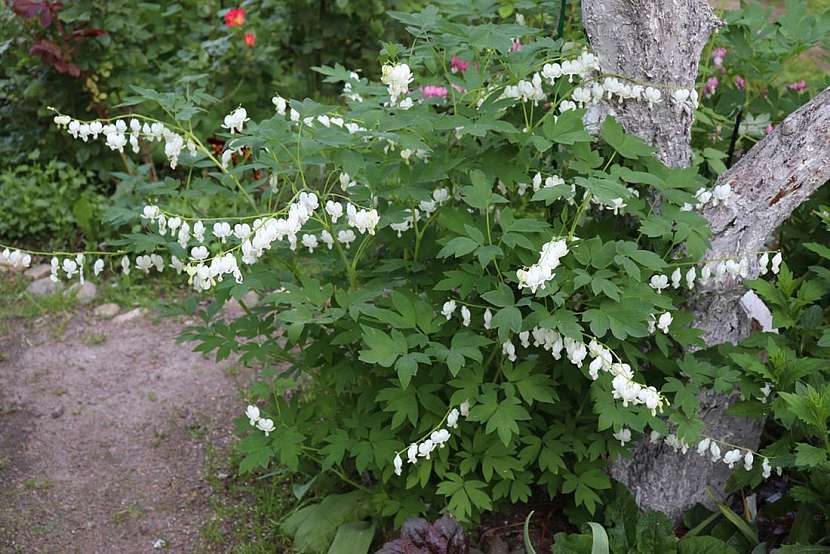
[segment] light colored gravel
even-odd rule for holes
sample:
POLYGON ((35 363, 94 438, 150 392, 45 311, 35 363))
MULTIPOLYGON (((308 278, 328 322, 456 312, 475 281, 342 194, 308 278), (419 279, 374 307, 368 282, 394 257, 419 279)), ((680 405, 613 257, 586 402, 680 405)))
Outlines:
POLYGON ((208 499, 212 492, 205 478, 206 444, 223 448, 232 442, 231 419, 240 413, 239 384, 224 365, 216 364, 173 340, 182 326, 172 321, 155 322, 136 309, 121 315, 120 323, 98 319, 85 311, 75 315, 60 338, 54 338, 49 329, 12 336, 0 336, 0 470, 0 553, 153 553, 155 545, 164 544, 165 552, 211 552, 212 545, 203 544, 198 531, 210 515, 208 499))

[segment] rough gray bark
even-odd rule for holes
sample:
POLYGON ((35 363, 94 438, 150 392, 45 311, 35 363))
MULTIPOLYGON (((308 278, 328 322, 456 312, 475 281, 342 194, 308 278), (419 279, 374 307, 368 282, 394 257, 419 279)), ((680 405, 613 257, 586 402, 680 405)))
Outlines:
MULTIPOLYGON (((712 228, 713 238, 706 259, 749 256, 752 260, 756 252, 763 249, 772 232, 804 201, 830 178, 830 87, 792 114, 774 131, 753 147, 739 162, 720 177, 717 184, 729 183, 734 192, 725 205, 707 208, 704 213, 712 228)), ((630 488, 642 507, 665 512, 675 520, 697 502, 708 504, 707 486, 718 497, 722 497, 724 486, 731 472, 724 463, 716 464, 695 454, 678 454, 665 445, 643 442, 636 449, 632 458, 618 461, 612 468, 612 475, 630 488)), ((703 287, 693 301, 696 318, 695 327, 701 329, 707 345, 741 341, 749 334, 751 321, 740 301, 746 291, 740 282, 729 281, 703 287)), ((750 448, 757 448, 763 421, 727 416, 726 409, 739 397, 707 393, 701 396, 701 416, 706 426, 707 435, 750 448)), ((752 263, 750 277, 757 276, 759 267, 752 263)))
MULTIPOLYGON (((704 215, 710 223, 713 236, 707 259, 718 259, 732 256, 741 257, 762 250, 770 235, 795 209, 830 178, 830 87, 788 117, 771 133, 753 147, 742 159, 719 178, 717 184, 729 184, 734 192, 725 205, 706 208, 704 215)), ((698 327, 704 330, 707 343, 718 343, 733 339, 723 335, 715 320, 700 320, 698 327)), ((752 264, 750 278, 757 276, 758 267, 752 264)), ((739 284, 726 283, 732 289, 740 289, 739 284)))
MULTIPOLYGON (((694 87, 701 52, 711 32, 721 25, 705 0, 582 0, 583 23, 603 73, 614 73, 662 89, 664 102, 652 108, 641 102, 610 103, 590 111, 586 119, 597 122, 611 112, 629 133, 637 135, 656 147, 658 157, 669 166, 688 167, 691 157, 690 141, 692 114, 677 110, 668 98, 671 89, 694 87)), ((727 204, 704 212, 715 235, 707 259, 748 255, 762 249, 771 232, 804 200, 829 178, 830 134, 830 93, 826 91, 795 113, 720 178, 719 183, 730 183, 734 193, 727 204)), ((676 520, 694 503, 708 502, 707 487, 720 496, 731 471, 723 464, 715 464, 694 454, 678 454, 666 445, 641 442, 630 459, 616 461, 610 473, 629 487, 643 508, 663 511, 676 520)), ((703 289, 693 301, 697 324, 707 345, 739 341, 749 334, 750 320, 740 302, 745 291, 740 283, 731 282, 703 289)), ((701 414, 708 435, 753 449, 758 444, 762 422, 726 416, 726 409, 738 396, 701 395, 701 414)))
MULTIPOLYGON (((690 137, 692 115, 686 111, 677 111, 669 99, 669 91, 678 88, 694 89, 700 56, 711 32, 722 24, 704 0, 582 0, 583 21, 593 52, 598 55, 602 72, 620 74, 632 80, 651 84, 660 89, 664 96, 661 104, 651 107, 642 102, 626 102, 621 106, 616 103, 602 106, 602 110, 615 116, 629 133, 637 135, 656 147, 658 157, 667 165, 675 167, 689 166, 691 158, 690 137)), ((594 113, 591 117, 602 118, 604 113, 594 113)))

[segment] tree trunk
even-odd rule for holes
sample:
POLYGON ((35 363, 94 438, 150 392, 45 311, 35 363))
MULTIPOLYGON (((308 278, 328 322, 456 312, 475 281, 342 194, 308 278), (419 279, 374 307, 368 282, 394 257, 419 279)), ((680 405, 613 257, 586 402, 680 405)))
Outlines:
POLYGON ((649 84, 661 90, 664 101, 652 107, 640 101, 602 105, 600 113, 593 113, 592 117, 600 119, 607 113, 615 116, 629 133, 636 135, 657 148, 657 155, 667 166, 682 167, 690 166, 691 156, 690 140, 691 136, 692 114, 686 111, 678 111, 669 100, 671 90, 678 88, 694 89, 700 56, 711 32, 722 24, 704 0, 582 0, 583 22, 594 53, 598 56, 602 72, 622 75, 636 81, 649 84))
MULTIPOLYGON (((711 225, 713 237, 706 259, 747 256, 754 260, 756 252, 763 248, 771 233, 804 201, 830 178, 830 87, 790 116, 779 127, 750 150, 741 160, 718 179, 718 184, 729 183, 734 192, 725 205, 707 209, 704 213, 711 225)), ((612 476, 627 485, 643 508, 665 512, 676 521, 695 503, 710 504, 707 487, 720 499, 731 470, 725 465, 691 453, 681 454, 662 444, 652 444, 642 441, 631 458, 617 461, 612 468, 612 476)), ((740 300, 746 291, 740 282, 728 281, 703 287, 692 301, 696 319, 695 326, 703 331, 704 341, 710 346, 726 342, 737 343, 750 333, 750 319, 740 300)), ((701 395, 701 417, 705 423, 707 435, 749 448, 757 448, 763 424, 760 420, 725 415, 727 409, 739 395, 716 395, 709 392, 701 395)), ((759 267, 753 262, 749 278, 757 276, 759 267)))
MULTIPOLYGON (((592 47, 603 72, 620 74, 631 79, 652 84, 663 91, 664 103, 651 107, 640 101, 601 106, 588 116, 598 122, 607 112, 613 114, 629 133, 635 134, 656 147, 658 157, 668 166, 681 167, 690 165, 692 114, 675 110, 668 100, 667 88, 694 88, 700 54, 711 32, 721 24, 703 0, 582 0, 583 20, 592 47)), ((727 204, 704 211, 714 234, 706 259, 750 256, 762 248, 770 235, 802 201, 830 178, 830 88, 790 116, 717 181, 731 185, 733 193, 727 204)), ((709 503, 708 488, 719 498, 731 471, 724 463, 716 464, 693 453, 679 454, 662 443, 640 442, 631 459, 617 460, 610 470, 613 477, 627 485, 643 509, 664 511, 675 521, 696 502, 709 503)), ((707 346, 740 341, 750 333, 750 320, 741 299, 745 292, 740 282, 729 282, 701 289, 692 301, 697 327, 701 329, 707 346)), ((701 414, 707 435, 750 448, 757 448, 763 421, 727 416, 726 411, 739 395, 701 394, 701 414)), ((757 275, 757 264, 752 264, 752 276, 757 275)))

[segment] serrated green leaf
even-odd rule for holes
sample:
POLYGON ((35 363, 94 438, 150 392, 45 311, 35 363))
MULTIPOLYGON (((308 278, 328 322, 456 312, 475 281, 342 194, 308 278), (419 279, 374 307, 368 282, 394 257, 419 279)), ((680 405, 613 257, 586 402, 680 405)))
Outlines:
POLYGON ((796 446, 796 451, 795 464, 800 467, 817 467, 825 465, 827 463, 828 453, 826 449, 814 447, 814 446, 804 443, 798 443, 796 446))
POLYGON ((604 121, 600 136, 621 155, 626 158, 634 159, 651 155, 654 149, 639 138, 630 135, 626 135, 621 125, 612 116, 608 116, 604 121))
POLYGON ((590 135, 585 131, 584 124, 582 119, 586 110, 570 110, 563 113, 556 117, 549 116, 543 125, 543 132, 545 136, 552 141, 561 144, 571 145, 580 142, 589 142, 592 140, 590 135))
POLYGON ((408 350, 406 341, 401 333, 394 330, 392 336, 388 335, 382 331, 366 326, 362 326, 363 332, 363 340, 368 348, 360 351, 360 360, 372 364, 377 364, 387 368, 393 365, 399 356, 406 354, 408 350))

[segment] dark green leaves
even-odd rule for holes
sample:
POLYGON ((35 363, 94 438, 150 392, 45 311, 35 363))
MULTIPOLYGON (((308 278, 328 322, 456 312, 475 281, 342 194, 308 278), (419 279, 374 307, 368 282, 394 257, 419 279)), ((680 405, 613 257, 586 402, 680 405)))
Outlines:
POLYGON ((497 203, 505 203, 508 201, 501 196, 492 192, 492 179, 487 177, 484 173, 479 170, 472 170, 469 175, 472 184, 462 188, 462 196, 465 202, 471 207, 482 210, 486 209, 490 204, 497 203))
POLYGON ((711 536, 694 536, 683 538, 678 544, 678 554, 739 554, 736 549, 719 539, 711 536))
POLYGON ((580 473, 566 473, 564 482, 562 486, 562 492, 567 493, 573 493, 577 504, 584 506, 592 515, 595 511, 597 505, 603 502, 595 491, 607 489, 611 488, 611 483, 609 478, 602 470, 591 467, 580 473))
POLYGON ((480 348, 491 343, 489 339, 467 331, 462 331, 455 334, 452 339, 450 348, 436 342, 431 345, 429 352, 437 358, 444 361, 453 377, 457 375, 461 368, 465 366, 467 358, 468 359, 481 363, 483 359, 480 348))
POLYGON ((360 360, 372 364, 378 364, 384 367, 390 367, 396 360, 400 356, 406 353, 408 350, 406 339, 399 331, 393 330, 391 336, 379 330, 366 326, 362 326, 363 330, 363 340, 368 348, 360 351, 360 360))
POLYGON ((654 150, 651 146, 647 145, 642 139, 628 135, 626 135, 621 125, 617 122, 615 118, 608 116, 605 120, 600 134, 603 139, 623 157, 633 159, 651 155, 654 150))
POLYGON ((796 446, 796 453, 795 462, 797 466, 804 467, 819 467, 827 465, 829 452, 823 448, 818 448, 805 443, 798 443, 796 446))
POLYGON ((436 493, 449 497, 448 508, 460 521, 467 521, 472 513, 473 506, 479 510, 488 510, 493 507, 490 498, 484 490, 487 485, 483 482, 466 478, 454 473, 448 473, 445 480, 438 485, 436 493))
POLYGON ((583 321, 589 324, 592 333, 596 336, 602 338, 609 330, 618 340, 624 340, 629 337, 644 337, 648 335, 647 323, 650 313, 650 307, 637 299, 623 297, 619 303, 610 301, 602 302, 599 308, 593 308, 585 311, 583 315, 583 321))
POLYGON ((273 451, 270 446, 270 439, 263 434, 257 432, 246 437, 241 441, 237 447, 245 456, 240 464, 239 472, 243 474, 251 472, 257 467, 266 468, 273 455, 273 451))
POLYGON ((636 529, 636 537, 637 551, 642 554, 653 552, 657 552, 669 554, 677 551, 677 540, 674 535, 672 522, 663 514, 656 512, 647 512, 640 517, 636 529))
POLYGON ((458 258, 471 253, 479 247, 479 243, 468 237, 462 237, 464 236, 451 239, 441 250, 438 254, 438 257, 443 258, 451 256, 458 258))
POLYGON ((500 402, 496 399, 495 392, 485 397, 481 403, 472 408, 468 419, 471 421, 486 422, 485 433, 496 432, 505 446, 509 445, 513 436, 519 434, 518 421, 530 420, 530 415, 517 398, 507 398, 500 402))
POLYGON ((497 289, 484 293, 482 296, 485 300, 498 307, 504 307, 513 306, 515 303, 514 293, 510 287, 502 283, 497 289))
POLYGON ((549 115, 543 125, 543 132, 545 136, 552 141, 560 144, 571 145, 578 142, 591 142, 591 136, 585 131, 582 119, 586 110, 569 110, 556 117, 549 115))

